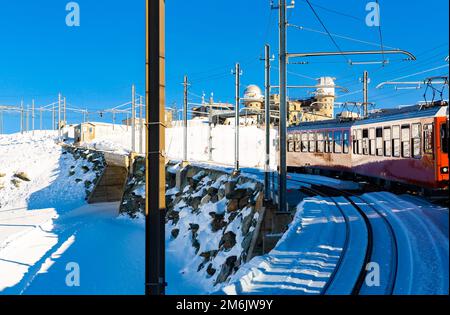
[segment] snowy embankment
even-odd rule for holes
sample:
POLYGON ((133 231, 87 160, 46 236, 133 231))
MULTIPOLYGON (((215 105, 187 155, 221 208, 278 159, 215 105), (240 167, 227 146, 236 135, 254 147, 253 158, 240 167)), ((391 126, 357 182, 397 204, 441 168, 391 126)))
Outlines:
MULTIPOLYGON (((264 167, 265 157, 265 134, 264 130, 255 126, 241 126, 239 130, 240 138, 239 149, 240 147, 240 165, 250 167, 264 167)), ((212 140, 212 162, 230 165, 234 165, 234 126, 224 125, 218 125, 213 127, 211 132, 212 140)), ((209 161, 209 144, 208 146, 209 127, 207 122, 199 122, 195 123, 189 120, 188 131, 188 161, 209 161)), ((169 158, 175 160, 183 158, 183 126, 175 126, 166 129, 166 151, 169 158)), ((276 130, 271 130, 271 137, 270 141, 271 147, 271 168, 276 168, 275 159, 276 153, 275 148, 276 130)))
MULTIPOLYGON (((166 191, 167 206, 168 210, 166 224, 166 242, 167 246, 166 267, 168 271, 168 294, 197 294, 208 293, 218 289, 229 280, 230 276, 245 263, 255 233, 255 229, 260 215, 258 211, 262 204, 261 184, 243 177, 233 178, 229 175, 217 172, 198 171, 194 170, 191 175, 187 174, 187 182, 179 191, 175 186, 166 191)), ((175 167, 170 167, 169 172, 174 171, 175 167)))
MULTIPOLYGON (((139 224, 131 226, 125 221, 116 219, 118 205, 91 206, 86 204, 86 196, 93 187, 103 168, 102 157, 87 150, 67 151, 55 142, 56 132, 35 132, 34 136, 29 133, 25 134, 1 135, 0 143, 0 293, 7 294, 23 293, 28 294, 45 294, 49 293, 62 294, 95 293, 99 294, 118 293, 134 293, 143 292, 143 256, 143 225, 139 224), (114 270, 123 272, 124 260, 134 260, 142 263, 140 267, 134 266, 127 275, 132 279, 134 274, 140 281, 134 281, 135 287, 119 288, 119 282, 114 286, 107 286, 104 281, 107 277, 93 267, 102 265, 103 270, 111 270, 110 265, 121 267, 114 270), (68 273, 65 268, 67 261, 76 263, 80 266, 81 286, 77 287, 67 286, 65 280, 68 273), (127 246, 118 246, 111 250, 109 242, 128 242, 127 246), (133 233, 142 236, 142 241, 139 237, 125 238, 133 233), (134 243, 132 250, 128 247, 134 243), (95 274, 103 275, 96 278, 95 274)), ((119 277, 111 271, 109 283, 119 277)))

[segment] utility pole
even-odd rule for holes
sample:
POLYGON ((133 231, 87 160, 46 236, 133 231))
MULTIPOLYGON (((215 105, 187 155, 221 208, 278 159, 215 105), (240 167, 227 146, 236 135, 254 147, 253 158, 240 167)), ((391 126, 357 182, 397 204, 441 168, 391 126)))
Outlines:
POLYGON ((58 125, 57 123, 58 131, 58 136, 59 142, 61 139, 61 93, 59 93, 58 96, 58 125))
POLYGON ((24 117, 23 99, 21 102, 21 113, 20 126, 21 134, 23 134, 24 126, 24 119, 23 115, 24 117))
POLYGON ((66 109, 66 97, 64 97, 63 100, 63 118, 64 126, 68 125, 67 124, 66 109))
POLYGON ((265 164, 264 193, 265 201, 270 200, 270 140, 270 61, 271 63, 270 54, 270 47, 267 43, 265 46, 265 108, 265 149, 266 153, 265 158, 265 164))
POLYGON ((233 73, 235 76, 235 163, 234 174, 238 174, 240 173, 239 162, 239 128, 240 120, 239 122, 240 114, 240 81, 240 77, 242 74, 241 70, 240 65, 239 63, 236 63, 234 72, 233 73))
POLYGON ((55 130, 55 105, 53 102, 52 107, 52 130, 55 130))
POLYGON ((43 116, 43 111, 42 107, 39 108, 40 118, 40 129, 42 132, 43 128, 43 119, 42 114, 43 116))
POLYGON ((146 253, 146 294, 155 295, 164 295, 166 283, 165 278, 165 166, 165 127, 163 123, 164 119, 165 99, 165 0, 147 1, 147 17, 146 38, 151 38, 147 47, 146 70, 148 79, 146 88, 147 112, 146 116, 147 122, 147 141, 146 154, 147 158, 146 171, 146 253), (148 141, 150 134, 152 141, 148 141), (149 90, 151 91, 149 99, 149 90))
POLYGON ((113 130, 115 130, 115 111, 113 108, 112 113, 112 118, 113 126, 113 130))
POLYGON ((363 114, 364 118, 367 118, 368 116, 368 82, 369 80, 368 75, 368 71, 364 71, 363 78, 363 114))
POLYGON ((183 162, 183 166, 186 166, 188 164, 187 153, 187 147, 188 143, 187 139, 188 115, 188 88, 189 84, 187 75, 185 75, 184 78, 183 85, 184 89, 183 110, 183 162))
POLYGON ((212 109, 212 105, 211 103, 209 107, 208 118, 208 160, 211 161, 212 161, 212 154, 213 150, 212 145, 212 127, 213 121, 212 123, 213 116, 212 109))
POLYGON ((135 130, 136 108, 135 110, 136 104, 135 86, 133 83, 132 88, 132 112, 131 123, 132 131, 131 129, 132 145, 132 152, 134 152, 136 151, 135 144, 135 134, 136 128, 135 130))
POLYGON ((287 177, 287 166, 286 161, 287 141, 287 100, 286 96, 287 92, 287 81, 286 77, 287 67, 286 36, 286 14, 287 9, 286 0, 280 0, 278 9, 279 11, 279 82, 280 86, 279 91, 280 95, 279 124, 279 164, 279 180, 278 203, 278 210, 281 212, 287 212, 287 200, 286 196, 287 184, 286 185, 287 177))
POLYGON ((139 140, 139 144, 140 150, 139 148, 139 153, 143 153, 144 150, 143 149, 144 146, 143 141, 143 105, 143 98, 141 95, 139 98, 139 127, 140 131, 139 140))
POLYGON ((35 102, 33 98, 32 103, 32 133, 34 136, 35 124, 35 102))
POLYGON ((28 132, 29 130, 29 105, 27 105, 25 115, 26 119, 25 120, 26 124, 25 122, 25 131, 28 132))

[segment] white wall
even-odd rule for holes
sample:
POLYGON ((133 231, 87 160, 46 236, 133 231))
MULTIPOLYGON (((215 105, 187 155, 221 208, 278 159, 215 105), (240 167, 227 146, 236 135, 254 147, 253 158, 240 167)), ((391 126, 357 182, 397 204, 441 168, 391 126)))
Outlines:
MULTIPOLYGON (((244 167, 264 167, 265 155, 265 134, 264 129, 257 128, 256 126, 240 126, 240 165, 244 167)), ((234 165, 234 126, 218 125, 212 129, 212 142, 213 152, 212 156, 213 162, 230 165, 234 165)), ((208 123, 201 125, 188 125, 188 160, 201 161, 208 161, 208 123)), ((183 159, 183 126, 177 126, 175 127, 166 129, 166 150, 167 154, 170 159, 183 159)), ((277 130, 271 130, 271 167, 275 168, 275 151, 274 140, 277 134, 277 130)))

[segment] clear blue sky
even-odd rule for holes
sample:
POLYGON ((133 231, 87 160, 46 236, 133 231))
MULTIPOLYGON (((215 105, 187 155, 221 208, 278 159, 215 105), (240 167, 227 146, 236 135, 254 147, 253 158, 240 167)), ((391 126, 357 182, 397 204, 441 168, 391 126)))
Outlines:
MULTIPOLYGON (((191 102, 199 102, 203 91, 207 94, 214 92, 215 100, 234 102, 234 77, 230 74, 235 62, 240 62, 243 68, 242 85, 254 83, 262 87, 264 83, 264 63, 258 60, 263 54, 264 43, 270 43, 274 54, 278 52, 278 35, 277 31, 278 11, 270 10, 269 0, 249 0, 245 1, 231 0, 191 0, 187 1, 166 1, 166 15, 167 105, 171 106, 174 102, 181 106, 183 88, 181 84, 184 74, 189 74, 191 83, 191 102)), ((313 78, 324 76, 336 76, 336 83, 345 86, 352 92, 360 90, 362 86, 358 81, 364 70, 368 70, 371 80, 369 98, 381 108, 421 101, 424 90, 395 91, 392 87, 379 90, 373 89, 378 83, 446 64, 444 60, 448 53, 448 11, 449 2, 445 0, 413 1, 403 0, 391 1, 381 0, 381 26, 384 45, 411 51, 417 56, 417 62, 401 62, 399 56, 387 56, 391 63, 383 68, 379 65, 349 66, 342 56, 324 59, 308 59, 311 63, 307 65, 288 65, 288 71, 294 72, 288 76, 288 84, 314 84, 313 78)), ((365 6, 370 1, 362 0, 331 1, 327 0, 311 0, 326 27, 333 33, 375 43, 380 43, 378 28, 365 26, 366 13, 365 6)), ((337 50, 328 37, 320 34, 289 28, 288 35, 288 52, 328 51, 337 50)), ((289 10, 289 23, 322 31, 321 26, 304 0, 297 0, 295 8, 289 10)), ((342 50, 361 50, 378 48, 373 46, 335 38, 342 50)), ((420 80, 428 76, 448 74, 448 67, 409 78, 407 80, 420 80)), ((362 101, 362 92, 337 99, 341 101, 362 101)), ((307 95, 307 90, 290 90, 290 97, 301 97, 307 95)), ((381 57, 358 58, 349 57, 353 60, 379 61, 381 57)), ((278 82, 277 69, 272 69, 272 85, 278 82)))
MULTIPOLYGON (((98 0, 76 0, 80 6, 81 27, 68 28, 65 23, 67 13, 65 9, 68 0, 22 0, 20 1, 1 1, 0 6, 0 105, 19 105, 22 98, 25 104, 31 104, 31 100, 35 98, 37 106, 50 103, 57 99, 58 92, 62 92, 67 98, 68 103, 77 107, 98 110, 127 102, 131 96, 131 84, 136 83, 137 92, 143 95, 145 90, 145 0, 120 1, 98 0)), ((5 125, 4 132, 18 132, 18 114, 5 114, 3 118, 5 125)), ((50 114, 46 114, 45 127, 49 128, 51 124, 50 114)), ((69 123, 82 118, 69 115, 69 123)), ((97 114, 91 120, 100 120, 97 114)))

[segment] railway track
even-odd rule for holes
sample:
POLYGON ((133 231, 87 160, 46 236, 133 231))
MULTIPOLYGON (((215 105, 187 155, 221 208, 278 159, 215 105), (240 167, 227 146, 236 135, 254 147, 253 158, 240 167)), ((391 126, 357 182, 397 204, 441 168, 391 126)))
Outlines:
MULTIPOLYGON (((311 197, 318 196, 325 198, 333 203, 340 213, 345 223, 345 239, 342 245, 342 252, 332 274, 322 290, 321 294, 384 295, 393 295, 399 266, 398 259, 398 244, 396 235, 387 214, 374 205, 374 201, 366 200, 354 193, 328 186, 315 184, 297 179, 288 178, 288 182, 300 184, 299 191, 311 197), (374 275, 373 281, 366 281, 366 277, 374 275), (361 235, 365 235, 362 241, 361 235)), ((247 172, 256 175, 261 175, 257 173, 247 172)))

